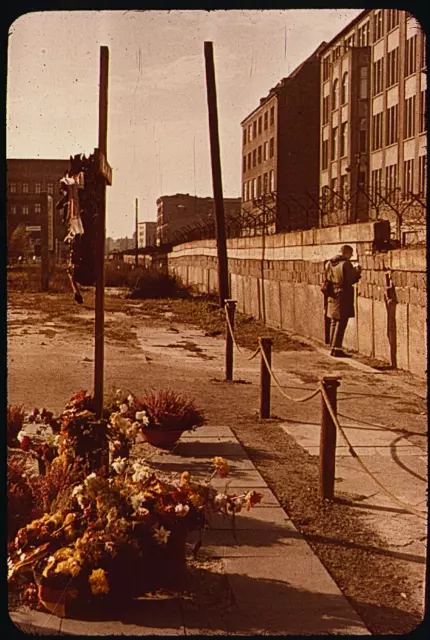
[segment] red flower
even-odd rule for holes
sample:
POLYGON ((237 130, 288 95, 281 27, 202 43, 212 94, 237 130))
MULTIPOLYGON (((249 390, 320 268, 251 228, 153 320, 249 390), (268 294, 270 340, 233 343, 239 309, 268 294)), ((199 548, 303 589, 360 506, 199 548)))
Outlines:
POLYGON ((31 439, 27 436, 23 436, 23 437, 20 443, 20 448, 24 451, 29 451, 31 447, 31 439))

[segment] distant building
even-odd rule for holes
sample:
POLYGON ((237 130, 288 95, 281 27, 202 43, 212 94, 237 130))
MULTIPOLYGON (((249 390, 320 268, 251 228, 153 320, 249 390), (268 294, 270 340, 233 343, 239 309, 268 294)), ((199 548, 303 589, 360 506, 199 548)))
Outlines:
POLYGON ((157 222, 153 221, 143 221, 138 223, 138 247, 142 248, 156 245, 156 238, 157 222))
POLYGON ((369 9, 363 11, 324 47, 321 54, 321 151, 320 192, 326 223, 338 223, 380 217, 391 219, 397 229, 397 237, 406 230, 393 210, 411 204, 402 216, 403 223, 422 210, 422 225, 425 225, 425 202, 427 182, 426 67, 426 37, 415 18, 406 12, 394 9, 369 9))
MULTIPOLYGON (((59 181, 69 169, 69 160, 53 159, 7 159, 7 236, 9 240, 14 230, 21 224, 29 228, 30 242, 30 253, 38 255, 40 250, 40 236, 41 216, 41 205, 37 197, 41 193, 46 192, 53 197, 54 205, 60 199, 59 181)), ((57 255, 66 251, 63 241, 65 234, 65 228, 62 223, 60 214, 55 211, 55 232, 57 255)))
MULTIPOLYGON (((214 208, 214 199, 209 197, 205 198, 194 196, 187 194, 178 194, 170 196, 162 196, 157 199, 157 206, 156 241, 157 245, 174 242, 178 235, 187 228, 192 228, 198 224, 206 224, 214 221, 215 217, 214 208)), ((241 211, 241 198, 224 198, 224 206, 225 216, 239 216, 241 211)))
POLYGON ((259 216, 264 212, 273 214, 276 231, 315 227, 317 220, 315 212, 309 217, 295 202, 309 192, 318 198, 319 176, 319 138, 320 116, 319 94, 320 80, 320 46, 315 52, 287 77, 282 79, 241 123, 242 131, 242 207, 252 216, 259 216))

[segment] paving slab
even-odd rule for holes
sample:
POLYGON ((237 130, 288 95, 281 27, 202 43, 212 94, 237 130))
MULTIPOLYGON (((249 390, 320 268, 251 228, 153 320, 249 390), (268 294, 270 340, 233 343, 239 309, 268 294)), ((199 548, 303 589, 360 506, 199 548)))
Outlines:
POLYGON ((235 439, 213 438, 202 438, 201 440, 193 439, 185 439, 179 443, 176 449, 176 453, 184 457, 203 457, 208 456, 209 452, 211 456, 219 456, 223 457, 230 456, 238 456, 243 458, 247 457, 246 453, 242 446, 235 439))
POLYGON ((195 439, 199 439, 209 437, 225 437, 229 438, 234 437, 233 431, 229 427, 221 425, 206 425, 199 427, 193 431, 187 431, 182 434, 181 440, 195 439))
POLYGON ((54 633, 59 633, 61 624, 61 619, 48 613, 28 610, 10 612, 10 617, 14 625, 27 634, 47 635, 51 635, 54 633))
POLYGON ((368 630, 305 541, 301 540, 283 557, 256 557, 251 561, 247 558, 226 558, 222 560, 239 609, 246 614, 247 625, 249 630, 261 629, 268 633, 291 635, 302 634, 323 635, 344 633, 350 635, 369 635, 368 630))
MULTIPOLYGON (((243 510, 235 516, 235 529, 245 529, 249 530, 264 529, 269 529, 273 525, 283 526, 288 524, 290 521, 284 510, 280 507, 262 507, 257 510, 252 509, 248 511, 243 510)), ((209 518, 209 525, 211 529, 232 529, 232 522, 231 518, 223 516, 220 514, 212 514, 209 518)))

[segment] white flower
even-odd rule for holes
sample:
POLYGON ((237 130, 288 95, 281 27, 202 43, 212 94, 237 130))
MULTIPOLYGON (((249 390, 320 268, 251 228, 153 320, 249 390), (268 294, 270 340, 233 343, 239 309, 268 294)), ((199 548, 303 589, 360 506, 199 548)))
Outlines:
POLYGON ((129 394, 127 398, 127 400, 130 405, 134 402, 134 398, 133 394, 129 394))
POLYGON ((133 495, 130 499, 131 504, 134 510, 137 510, 140 506, 143 499, 143 495, 142 493, 138 493, 138 494, 133 495))
POLYGON ((144 424, 144 425, 148 425, 149 424, 149 420, 147 415, 145 411, 137 411, 135 415, 135 419, 140 422, 144 424))
POLYGON ((75 486, 72 492, 72 496, 75 497, 82 493, 83 489, 83 485, 79 485, 75 486))
POLYGON ((152 476, 152 472, 150 468, 146 465, 142 465, 140 462, 136 462, 133 466, 134 473, 132 477, 133 482, 137 483, 145 481, 152 476))
POLYGON ((175 508, 175 512, 177 516, 182 517, 186 516, 190 509, 189 505, 178 504, 175 508))
POLYGON ((25 553, 21 553, 20 556, 20 560, 23 561, 26 559, 26 555, 25 553))
POLYGON ((153 536, 157 543, 162 544, 166 544, 167 542, 171 532, 167 530, 161 525, 162 526, 154 526, 153 528, 153 532, 154 530, 153 536))
POLYGON ((78 494, 76 498, 77 501, 80 508, 83 509, 86 507, 86 501, 83 495, 82 494, 78 494))
POLYGON ((122 398, 124 394, 122 390, 121 389, 117 389, 115 394, 118 399, 122 398))
POLYGON ((113 462, 111 466, 113 467, 117 474, 122 474, 125 472, 127 465, 127 459, 125 458, 118 458, 113 462))
POLYGON ((126 414, 129 409, 128 405, 124 403, 122 403, 119 408, 121 414, 126 414))
POLYGON ((228 498, 226 494, 219 493, 215 496, 214 501, 215 505, 220 508, 222 508, 226 505, 228 498))
POLYGON ((97 477, 94 471, 93 473, 89 474, 85 479, 84 484, 88 486, 91 482, 97 478, 97 477))
POLYGON ((27 434, 22 430, 18 432, 17 437, 18 441, 21 443, 26 436, 27 434))
POLYGON ((53 443, 55 447, 58 447, 60 445, 60 441, 61 439, 60 435, 56 435, 54 439, 54 441, 53 443))
POLYGON ((139 516, 143 517, 149 514, 149 510, 143 507, 139 507, 139 508, 135 510, 136 515, 139 516))

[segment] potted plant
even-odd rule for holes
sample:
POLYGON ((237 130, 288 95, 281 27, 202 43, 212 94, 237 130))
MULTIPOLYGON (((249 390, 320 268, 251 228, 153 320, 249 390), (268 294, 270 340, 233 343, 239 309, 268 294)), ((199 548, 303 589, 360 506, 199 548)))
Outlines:
POLYGON ((142 397, 134 399, 133 408, 136 408, 135 420, 141 423, 141 434, 144 440, 155 446, 163 448, 170 448, 176 443, 184 431, 192 430, 206 423, 203 412, 196 407, 193 398, 178 393, 169 389, 154 391, 146 394, 142 397))

